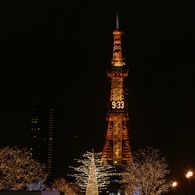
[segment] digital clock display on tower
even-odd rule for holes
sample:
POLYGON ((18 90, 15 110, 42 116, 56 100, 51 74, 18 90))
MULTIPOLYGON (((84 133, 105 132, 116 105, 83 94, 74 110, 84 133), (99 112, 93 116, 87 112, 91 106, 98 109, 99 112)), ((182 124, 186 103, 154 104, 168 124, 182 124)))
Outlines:
POLYGON ((112 109, 124 109, 124 101, 113 101, 110 103, 112 103, 111 107, 112 105, 112 109))

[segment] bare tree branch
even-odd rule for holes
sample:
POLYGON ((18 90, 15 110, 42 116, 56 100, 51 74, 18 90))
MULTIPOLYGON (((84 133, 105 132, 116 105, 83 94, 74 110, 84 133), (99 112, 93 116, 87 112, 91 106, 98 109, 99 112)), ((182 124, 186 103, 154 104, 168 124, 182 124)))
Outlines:
POLYGON ((166 177, 167 176, 169 172, 168 165, 165 158, 161 156, 161 154, 159 150, 151 147, 147 147, 146 149, 140 149, 136 152, 134 153, 133 158, 133 162, 128 164, 125 168, 125 171, 123 175, 123 180, 126 185, 125 190, 126 194, 130 195, 134 194, 139 195, 159 195, 163 193, 168 191, 169 187, 169 182, 167 182, 166 177))
POLYGON ((33 159, 30 153, 31 152, 24 148, 20 149, 16 147, 5 147, 0 149, 0 190, 14 190, 27 189, 31 184, 40 183, 38 182, 44 183, 44 180, 45 182, 47 176, 45 172, 45 166, 40 164, 40 163, 33 159))

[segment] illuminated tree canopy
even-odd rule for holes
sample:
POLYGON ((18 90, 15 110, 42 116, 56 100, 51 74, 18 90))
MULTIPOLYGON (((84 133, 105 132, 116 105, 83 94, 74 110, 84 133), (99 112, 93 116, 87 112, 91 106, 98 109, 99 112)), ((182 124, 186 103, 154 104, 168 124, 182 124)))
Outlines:
POLYGON ((47 176, 45 172, 45 167, 46 166, 42 165, 31 157, 30 150, 29 152, 26 148, 20 149, 16 147, 5 147, 0 149, 0 190, 15 190, 28 189, 28 187, 33 185, 34 184, 42 183, 42 185, 45 181, 47 176))
POLYGON ((134 153, 133 158, 133 162, 128 164, 125 169, 125 171, 123 175, 123 180, 126 184, 126 186, 125 190, 127 194, 142 195, 152 195, 150 194, 160 195, 168 191, 170 185, 169 184, 166 180, 166 176, 167 176, 169 172, 168 165, 166 162, 166 160, 161 154, 158 149, 153 149, 152 147, 148 147, 145 149, 139 149, 138 151, 134 153))
POLYGON ((72 184, 68 182, 63 178, 57 178, 56 180, 55 178, 53 185, 51 186, 52 190, 58 190, 65 193, 65 195, 75 195, 79 194, 76 192, 79 192, 79 190, 78 186, 72 184))
POLYGON ((100 165, 101 159, 101 152, 94 153, 93 151, 91 152, 87 151, 83 156, 83 159, 75 159, 76 163, 77 161, 77 166, 75 167, 70 166, 70 168, 73 168, 75 172, 75 173, 70 176, 74 177, 76 179, 76 183, 78 184, 82 191, 87 193, 90 194, 91 189, 97 191, 96 187, 96 183, 97 183, 97 187, 99 192, 101 192, 104 188, 105 190, 107 186, 110 182, 109 178, 110 180, 109 174, 113 172, 114 172, 114 168, 108 164, 100 165))

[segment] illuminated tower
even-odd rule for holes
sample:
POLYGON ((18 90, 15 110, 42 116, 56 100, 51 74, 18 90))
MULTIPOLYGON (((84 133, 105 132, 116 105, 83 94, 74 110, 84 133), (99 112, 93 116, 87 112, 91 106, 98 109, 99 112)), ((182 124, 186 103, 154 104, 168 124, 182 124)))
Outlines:
POLYGON ((107 72, 107 76, 110 78, 111 84, 110 98, 109 100, 107 118, 108 123, 107 130, 106 139, 103 150, 102 155, 102 164, 105 160, 110 164, 118 166, 122 165, 128 162, 128 161, 132 161, 132 157, 131 152, 129 140, 128 127, 129 116, 128 115, 128 108, 125 91, 124 84, 124 80, 128 75, 128 71, 123 60, 122 53, 122 48, 121 39, 123 32, 119 28, 119 19, 117 13, 116 20, 116 28, 113 32, 114 37, 113 46, 113 55, 110 67, 107 72))
POLYGON ((110 186, 108 188, 109 194, 116 195, 122 194, 121 189, 122 185, 121 174, 123 170, 123 165, 127 164, 127 162, 132 162, 132 156, 130 146, 128 130, 128 124, 129 120, 128 111, 128 105, 126 99, 126 95, 125 91, 124 80, 128 75, 128 71, 123 60, 122 53, 122 48, 121 39, 123 32, 119 28, 119 19, 117 13, 116 20, 116 27, 113 32, 114 37, 113 46, 113 55, 111 65, 107 71, 107 75, 110 79, 111 85, 110 98, 108 103, 107 122, 108 120, 106 139, 103 149, 101 163, 102 165, 106 162, 114 166, 117 170, 116 174, 112 174, 110 182, 110 186))

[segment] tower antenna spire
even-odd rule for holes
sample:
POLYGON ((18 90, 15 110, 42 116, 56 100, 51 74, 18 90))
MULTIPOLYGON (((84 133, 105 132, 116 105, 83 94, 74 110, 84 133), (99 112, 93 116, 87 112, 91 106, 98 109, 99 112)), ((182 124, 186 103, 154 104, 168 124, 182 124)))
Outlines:
POLYGON ((118 31, 119 27, 119 15, 117 10, 116 15, 116 28, 118 31))

